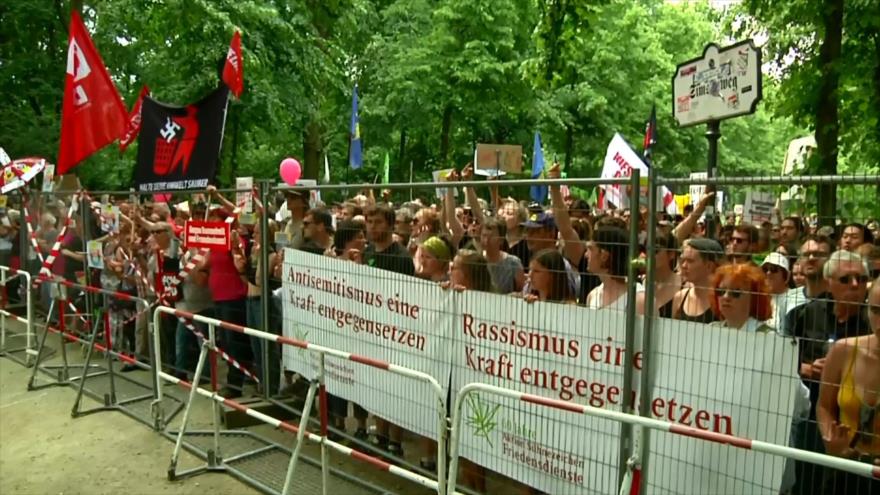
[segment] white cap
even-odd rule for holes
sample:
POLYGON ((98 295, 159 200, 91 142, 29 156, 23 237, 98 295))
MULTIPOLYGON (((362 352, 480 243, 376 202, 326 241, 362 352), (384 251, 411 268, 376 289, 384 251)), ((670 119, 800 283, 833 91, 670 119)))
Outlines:
POLYGON ((782 268, 788 272, 790 272, 790 269, 788 260, 785 256, 781 254, 776 252, 772 252, 766 257, 762 263, 762 266, 769 264, 773 264, 782 268))

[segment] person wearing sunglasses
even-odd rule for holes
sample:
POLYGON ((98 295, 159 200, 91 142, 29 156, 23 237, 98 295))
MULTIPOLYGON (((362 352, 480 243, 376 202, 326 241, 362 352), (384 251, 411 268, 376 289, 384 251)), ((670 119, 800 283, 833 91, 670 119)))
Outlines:
MULTIPOLYGON (((796 434, 795 447, 816 452, 824 452, 822 441, 817 425, 815 407, 819 397, 820 382, 827 359, 828 346, 839 339, 856 337, 870 333, 870 328, 862 309, 867 293, 868 269, 862 257, 853 252, 838 250, 831 254, 823 268, 823 275, 827 284, 830 297, 826 299, 817 299, 806 304, 795 316, 791 330, 798 343, 801 378, 809 389, 812 406, 809 419, 796 434)), ((807 488, 821 482, 825 470, 820 466, 807 463, 798 463, 798 483, 807 488)))
MULTIPOLYGON (((822 375, 817 412, 817 418, 827 454, 849 458, 880 466, 880 284, 876 278, 868 295, 866 312, 872 334, 839 340, 830 348, 822 375)), ((823 487, 826 493, 880 493, 880 483, 866 478, 835 470, 827 470, 823 487)))
POLYGON ((711 299, 712 309, 719 319, 711 325, 752 332, 765 332, 773 330, 765 322, 772 316, 771 305, 766 278, 761 270, 751 264, 732 264, 723 266, 717 269, 713 278, 713 285, 714 293, 711 299))
POLYGON ((782 324, 781 320, 783 319, 787 311, 786 304, 787 300, 786 296, 790 274, 789 261, 785 256, 777 252, 773 252, 768 255, 761 264, 761 269, 767 281, 768 289, 772 304, 772 318, 769 323, 775 328, 780 328, 782 324))
POLYGON ((759 235, 758 230, 755 226, 748 224, 740 224, 735 227, 726 246, 726 254, 730 263, 753 263, 752 259, 752 255, 757 245, 759 235))

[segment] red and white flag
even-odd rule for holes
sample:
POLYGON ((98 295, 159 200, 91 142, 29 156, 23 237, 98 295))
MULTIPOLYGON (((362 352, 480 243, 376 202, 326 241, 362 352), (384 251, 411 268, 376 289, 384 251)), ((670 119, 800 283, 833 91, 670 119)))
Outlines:
POLYGON ((60 175, 64 174, 90 155, 119 138, 125 130, 127 115, 121 98, 78 13, 73 11, 70 22, 65 87, 63 101, 60 146, 56 173, 60 175))
POLYGON ((124 152, 127 147, 134 141, 140 131, 142 119, 141 116, 141 108, 144 97, 149 95, 150 92, 148 87, 144 85, 141 90, 138 98, 134 104, 131 111, 128 116, 126 129, 119 142, 120 151, 124 152))
POLYGON ((241 47, 241 38, 240 33, 236 31, 231 41, 222 75, 223 82, 227 85, 235 96, 239 98, 243 90, 243 63, 241 47))

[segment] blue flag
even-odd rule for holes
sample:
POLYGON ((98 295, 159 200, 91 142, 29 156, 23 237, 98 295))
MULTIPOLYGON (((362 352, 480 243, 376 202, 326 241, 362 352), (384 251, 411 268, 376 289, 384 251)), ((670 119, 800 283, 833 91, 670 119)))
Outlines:
MULTIPOLYGON (((532 168, 531 178, 536 179, 542 179, 544 174, 544 158, 541 140, 540 133, 536 131, 534 137, 532 168)), ((532 200, 539 203, 543 203, 547 197, 548 191, 547 186, 530 186, 530 196, 532 200)))
POLYGON ((359 125, 358 106, 358 98, 357 85, 353 87, 352 108, 350 126, 350 136, 349 161, 351 168, 358 169, 362 167, 362 143, 359 125))

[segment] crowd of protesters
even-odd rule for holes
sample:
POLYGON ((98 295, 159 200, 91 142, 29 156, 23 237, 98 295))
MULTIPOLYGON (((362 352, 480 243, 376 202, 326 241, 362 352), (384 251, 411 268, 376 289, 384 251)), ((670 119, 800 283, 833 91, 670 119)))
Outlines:
MULTIPOLYGON (((638 312, 748 332, 772 332, 797 340, 803 395, 792 436, 794 447, 880 464, 880 223, 876 220, 822 226, 794 214, 752 226, 732 216, 714 218, 715 232, 709 233, 704 213, 713 198, 709 193, 678 217, 663 214, 649 220, 646 208, 597 210, 583 200, 564 195, 561 187, 549 187, 549 207, 500 196, 496 182, 487 201, 471 188, 465 188, 461 205, 450 186, 436 204, 416 200, 394 205, 387 190, 377 198, 371 190, 331 207, 315 203, 307 192, 286 191, 267 206, 256 201, 249 223, 237 215, 236 205, 213 188, 182 203, 114 201, 122 221, 108 233, 101 230, 100 203, 91 204, 87 215, 76 215, 62 240, 62 250, 52 269, 56 275, 174 306, 187 311, 259 329, 266 317, 271 332, 282 333, 281 307, 277 296, 268 304, 270 314, 263 314, 263 270, 268 273, 269 293, 279 294, 284 248, 293 248, 436 282, 448 288, 508 294, 525 299, 621 310, 634 303, 638 312), (185 222, 190 218, 232 222, 231 251, 212 251, 177 284, 173 280, 194 253, 180 242, 185 222), (646 256, 646 231, 655 228, 654 308, 645 308, 643 269, 630 281, 631 259, 646 256), (85 239, 101 239, 104 269, 87 269, 85 239), (640 253, 629 252, 630 222, 639 222, 640 253), (269 245, 261 246, 260 215, 267 215, 269 245), (628 288, 635 283, 636 300, 628 301, 628 288), (268 250, 268 267, 261 264, 263 250, 268 250)), ((282 367, 278 346, 234 332, 220 332, 220 346, 254 376, 228 365, 223 396, 234 397, 267 387, 272 394, 300 394, 302 382, 282 367), (263 355, 269 356, 269 376, 263 376, 263 355)), ((782 492, 815 493, 818 485, 838 493, 880 493, 870 480, 805 463, 789 463, 782 492)), ((180 376, 192 378, 200 340, 187 323, 165 314, 160 325, 163 367, 180 376)), ((116 348, 148 361, 147 319, 131 302, 110 300, 116 348)), ((372 442, 394 455, 403 456, 403 429, 377 417, 374 432, 368 433, 368 412, 354 404, 355 438, 372 442)), ((20 252, 21 215, 9 210, 0 223, 0 262, 39 270, 39 259, 23 259, 20 252)), ((37 207, 36 241, 43 255, 51 251, 69 206, 57 199, 37 207)), ((329 403, 336 430, 346 430, 347 401, 333 397, 329 403)), ((477 490, 485 489, 483 474, 475 464, 462 465, 466 483, 477 490)), ((427 444, 420 463, 428 470, 435 466, 427 444)), ((468 166, 448 180, 473 179, 473 169, 468 166)), ((41 288, 41 302, 47 310, 52 302, 47 284, 41 288)), ((73 293, 71 301, 83 313, 85 295, 73 293)), ((558 167, 552 167, 548 176, 559 177, 558 167)), ((207 333, 198 322, 194 329, 207 333)))

